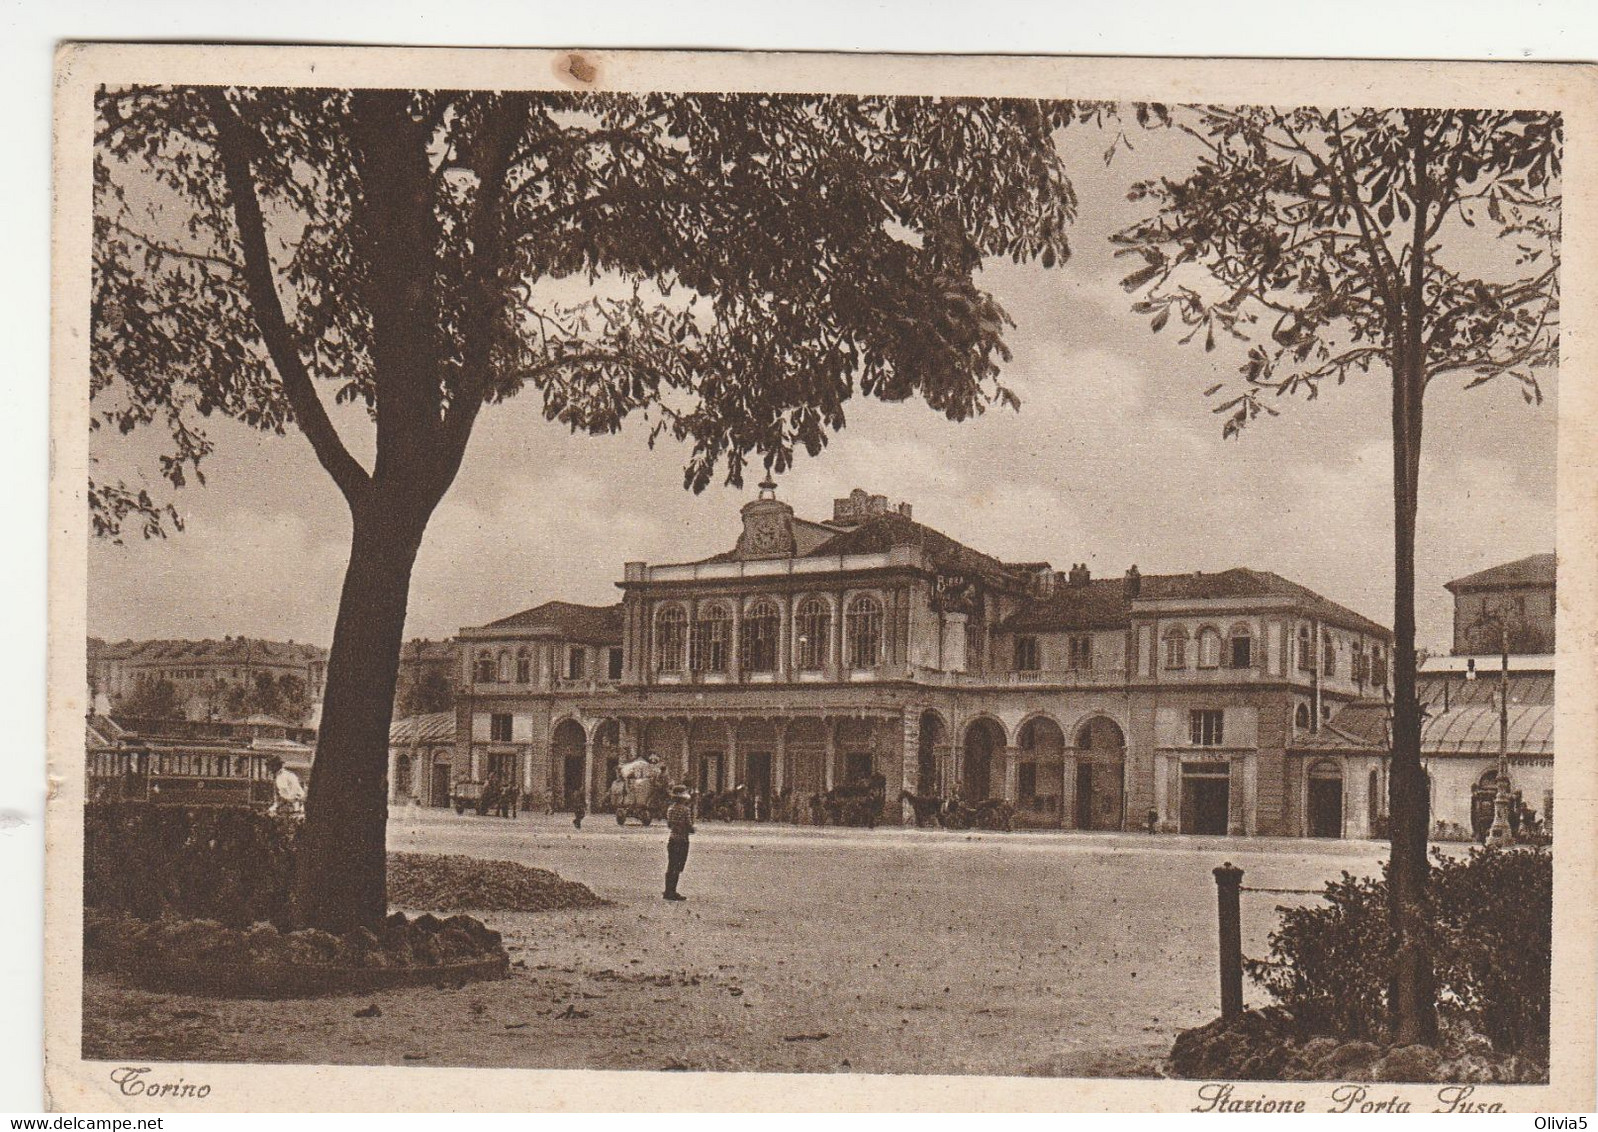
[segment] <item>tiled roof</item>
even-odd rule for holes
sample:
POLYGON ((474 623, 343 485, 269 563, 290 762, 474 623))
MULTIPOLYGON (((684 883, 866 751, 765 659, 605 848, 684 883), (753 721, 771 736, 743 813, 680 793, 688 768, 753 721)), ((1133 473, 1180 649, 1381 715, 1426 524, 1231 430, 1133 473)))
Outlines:
POLYGON ((434 745, 453 741, 456 733, 456 715, 452 712, 440 712, 402 718, 391 722, 389 742, 391 747, 403 747, 413 745, 434 745))
MULTIPOLYGON (((1239 567, 1220 572, 1141 576, 1138 601, 1174 600, 1179 601, 1236 598, 1289 597, 1303 613, 1383 638, 1390 634, 1383 626, 1274 573, 1239 567)), ((1033 600, 1003 623, 1007 630, 1092 629, 1125 627, 1130 622, 1133 600, 1128 596, 1124 577, 1095 579, 1081 586, 1058 585, 1049 596, 1033 600)))
POLYGON ((558 601, 550 601, 532 608, 486 624, 482 629, 553 629, 567 639, 596 644, 620 644, 622 635, 622 606, 618 604, 607 606, 590 606, 558 601))
POLYGON ((994 557, 981 553, 934 529, 895 512, 889 512, 874 517, 854 528, 840 532, 813 548, 807 557, 827 557, 839 555, 880 553, 901 546, 919 546, 937 566, 1014 582, 1019 581, 1014 571, 994 557))
POLYGON ((226 664, 251 662, 306 663, 327 658, 327 650, 318 646, 293 642, 280 642, 231 636, 222 640, 125 640, 99 648, 96 659, 133 661, 137 663, 200 664, 215 663, 226 664))
POLYGON ((1446 583, 1445 587, 1451 592, 1474 589, 1538 585, 1552 586, 1556 584, 1556 556, 1551 553, 1533 555, 1508 563, 1489 568, 1446 583))
MULTIPOLYGON (((1093 579, 1081 586, 1059 584, 1049 596, 1031 600, 1003 623, 1002 628, 1013 631, 1060 629, 1089 630, 1123 628, 1130 623, 1130 603, 1123 578, 1093 579)), ((1142 582, 1145 590, 1153 579, 1145 577, 1142 582)))

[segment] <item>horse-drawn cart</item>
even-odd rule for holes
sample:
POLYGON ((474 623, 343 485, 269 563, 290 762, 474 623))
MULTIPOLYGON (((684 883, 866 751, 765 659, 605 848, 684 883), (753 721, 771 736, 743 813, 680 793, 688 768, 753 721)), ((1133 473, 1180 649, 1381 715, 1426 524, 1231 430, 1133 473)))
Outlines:
POLYGON ((629 817, 648 827, 656 818, 664 818, 669 799, 665 770, 658 762, 637 758, 618 767, 618 778, 610 785, 609 796, 618 825, 625 825, 629 817))

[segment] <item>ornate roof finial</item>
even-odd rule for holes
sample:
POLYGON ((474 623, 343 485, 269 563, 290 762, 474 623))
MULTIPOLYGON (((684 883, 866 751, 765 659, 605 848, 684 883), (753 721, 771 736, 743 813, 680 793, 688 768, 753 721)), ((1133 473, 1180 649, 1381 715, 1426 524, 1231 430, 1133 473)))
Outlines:
POLYGON ((769 472, 759 485, 759 499, 775 499, 775 494, 777 485, 769 472))

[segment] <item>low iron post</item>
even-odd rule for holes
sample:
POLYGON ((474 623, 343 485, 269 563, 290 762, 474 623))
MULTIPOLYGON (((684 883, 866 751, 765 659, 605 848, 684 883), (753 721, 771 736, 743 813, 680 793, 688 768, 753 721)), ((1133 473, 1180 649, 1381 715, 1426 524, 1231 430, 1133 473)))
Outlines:
POLYGON ((1227 862, 1213 871, 1217 887, 1219 937, 1219 961, 1222 1019, 1228 1021, 1238 1018, 1243 1012, 1240 895, 1243 870, 1227 862))

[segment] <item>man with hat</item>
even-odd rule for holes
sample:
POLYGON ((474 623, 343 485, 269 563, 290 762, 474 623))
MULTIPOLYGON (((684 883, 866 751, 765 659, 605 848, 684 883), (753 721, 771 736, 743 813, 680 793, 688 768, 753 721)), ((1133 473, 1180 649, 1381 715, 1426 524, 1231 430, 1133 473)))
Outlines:
POLYGON ((686 785, 677 785, 671 790, 671 800, 666 813, 666 821, 669 831, 667 847, 668 859, 664 899, 670 901, 682 901, 688 899, 677 892, 678 881, 685 866, 689 850, 690 837, 694 830, 692 819, 691 794, 686 785))

